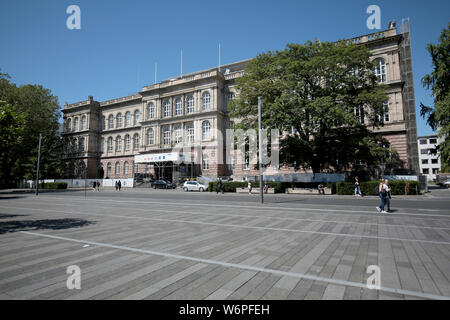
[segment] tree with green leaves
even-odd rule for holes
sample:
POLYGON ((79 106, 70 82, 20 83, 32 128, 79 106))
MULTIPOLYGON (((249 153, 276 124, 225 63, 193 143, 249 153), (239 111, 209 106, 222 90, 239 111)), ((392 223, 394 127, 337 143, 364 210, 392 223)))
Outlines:
POLYGON ((434 130, 438 130, 439 137, 443 140, 438 146, 435 152, 440 151, 442 171, 450 172, 450 93, 449 89, 450 83, 450 22, 445 30, 443 30, 440 36, 438 44, 428 44, 427 49, 431 56, 434 69, 431 73, 423 77, 422 82, 423 86, 427 89, 431 88, 434 98, 434 107, 425 106, 422 102, 420 115, 427 120, 427 124, 434 130))
POLYGON ((0 100, 4 101, 11 111, 13 115, 20 115, 20 135, 17 135, 18 139, 15 139, 6 156, 2 153, 2 158, 4 179, 0 182, 2 187, 11 186, 15 186, 20 179, 35 179, 39 139, 39 134, 42 133, 41 164, 40 177, 56 178, 60 177, 63 171, 63 164, 61 160, 62 142, 58 133, 60 112, 57 97, 53 96, 50 90, 38 85, 29 85, 17 86, 11 82, 9 75, 0 72, 0 100))
POLYGON ((335 43, 310 41, 303 44, 288 44, 285 50, 260 54, 248 63, 244 75, 236 81, 239 95, 230 105, 230 116, 243 119, 239 126, 244 129, 257 128, 257 98, 261 95, 263 106, 262 116, 263 128, 277 128, 282 132, 280 156, 284 164, 311 169, 315 173, 326 171, 340 171, 350 168, 356 163, 364 163, 366 167, 375 166, 392 157, 386 140, 369 130, 368 126, 377 127, 383 124, 379 116, 383 111, 383 104, 387 99, 384 86, 380 85, 373 71, 375 64, 370 60, 371 54, 366 46, 339 42, 335 43))

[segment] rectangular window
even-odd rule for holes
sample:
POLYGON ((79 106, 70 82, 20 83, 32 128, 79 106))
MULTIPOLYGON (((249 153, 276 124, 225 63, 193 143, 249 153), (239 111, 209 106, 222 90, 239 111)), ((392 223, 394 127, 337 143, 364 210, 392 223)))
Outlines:
POLYGON ((437 168, 433 168, 432 171, 433 174, 437 174, 439 169, 437 168))
POLYGON ((428 164, 429 160, 428 162, 428 159, 422 159, 422 164, 428 164))
POLYGON ((438 163, 438 159, 431 159, 431 163, 433 164, 437 164, 438 163))
POLYGON ((423 156, 424 155, 428 154, 428 149, 421 149, 420 152, 423 156))
POLYGON ((427 144, 427 140, 425 139, 421 139, 420 142, 421 145, 426 144, 427 144))
POLYGON ((435 138, 429 140, 430 145, 431 144, 436 144, 437 143, 437 139, 433 139, 435 138))
POLYGON ((170 131, 170 127, 168 126, 164 128, 163 135, 163 144, 165 145, 169 145, 171 140, 170 137, 171 132, 170 131))
POLYGON ((423 169, 423 174, 429 174, 429 169, 423 169))

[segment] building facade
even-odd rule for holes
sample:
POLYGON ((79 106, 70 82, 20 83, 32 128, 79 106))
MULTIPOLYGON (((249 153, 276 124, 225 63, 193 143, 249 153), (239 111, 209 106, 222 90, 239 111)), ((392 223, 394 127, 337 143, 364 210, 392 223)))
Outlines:
MULTIPOLYGON (((150 175, 155 179, 162 178, 175 181, 188 177, 207 176, 213 178, 220 176, 231 176, 238 181, 258 174, 256 168, 236 153, 226 162, 224 152, 225 129, 232 127, 233 119, 229 118, 228 103, 236 94, 235 79, 243 75, 247 60, 166 80, 156 84, 143 87, 142 91, 130 96, 97 103, 90 95, 87 101, 64 105, 63 136, 65 140, 65 159, 68 165, 67 176, 96 178, 98 167, 103 168, 105 178, 129 178, 150 175)), ((350 39, 354 43, 360 43, 369 47, 377 64, 375 72, 380 82, 387 85, 389 98, 385 105, 384 114, 380 116, 385 125, 376 130, 389 140, 391 147, 397 150, 404 167, 413 172, 419 172, 414 93, 408 25, 399 33, 394 22, 385 31, 350 39)), ((292 167, 271 167, 265 173, 269 175, 280 175, 296 172, 292 167)), ((361 121, 367 121, 361 115, 361 121)))
POLYGON ((431 135, 427 136, 420 136, 417 140, 419 155, 420 173, 427 176, 428 181, 436 181, 436 176, 441 170, 441 164, 439 152, 435 154, 433 152, 439 144, 441 142, 437 135, 431 135))

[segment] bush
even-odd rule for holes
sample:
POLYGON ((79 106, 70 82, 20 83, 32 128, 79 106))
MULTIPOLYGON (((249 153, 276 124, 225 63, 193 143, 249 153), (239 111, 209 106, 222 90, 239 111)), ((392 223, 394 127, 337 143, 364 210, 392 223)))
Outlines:
MULTIPOLYGON (((391 188, 391 195, 405 195, 405 185, 407 190, 407 195, 413 195, 420 194, 420 182, 416 181, 389 181, 389 185, 391 188), (416 191, 416 185, 417 187, 417 194, 416 191)), ((336 194, 341 195, 354 195, 354 182, 338 182, 336 188, 336 194)), ((375 195, 374 190, 379 185, 379 181, 368 181, 360 183, 363 195, 375 195)))
POLYGON ((44 189, 67 189, 68 184, 64 182, 49 182, 47 183, 43 183, 39 184, 39 188, 44 189))

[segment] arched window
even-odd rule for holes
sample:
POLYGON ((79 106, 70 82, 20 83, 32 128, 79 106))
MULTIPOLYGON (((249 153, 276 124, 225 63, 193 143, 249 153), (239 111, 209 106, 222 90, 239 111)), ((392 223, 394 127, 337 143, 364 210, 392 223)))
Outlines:
POLYGON ((140 122, 140 111, 138 110, 137 109, 134 113, 134 123, 133 125, 135 126, 139 124, 140 122))
POLYGON ((204 92, 202 96, 202 109, 205 110, 209 110, 210 108, 210 103, 211 101, 210 97, 210 93, 208 92, 204 92))
POLYGON ((177 98, 179 99, 176 99, 175 106, 175 115, 181 115, 182 113, 182 102, 181 98, 177 98))
POLYGON ((122 114, 120 113, 119 112, 116 116, 116 128, 118 128, 122 127, 122 114))
POLYGON ((149 103, 148 105, 147 118, 149 119, 153 119, 155 116, 155 108, 153 103, 149 103))
POLYGON ((127 176, 129 172, 129 166, 128 162, 125 162, 124 165, 124 175, 127 176))
POLYGON ((187 113, 193 113, 194 111, 194 98, 192 95, 188 97, 187 102, 187 113))
POLYGON ((78 141, 79 140, 75 139, 73 141, 72 149, 73 147, 73 152, 77 152, 78 150, 78 141))
POLYGON ((151 128, 150 127, 147 131, 147 145, 153 145, 154 143, 154 130, 151 128))
POLYGON ((74 120, 74 132, 78 131, 79 129, 79 119, 77 116, 74 120))
POLYGON ((108 152, 112 152, 113 150, 113 138, 111 137, 109 137, 107 141, 107 150, 108 152))
POLYGON ((385 60, 381 58, 375 60, 375 68, 374 70, 379 82, 383 83, 386 82, 386 67, 385 60))
POLYGON ((125 126, 127 127, 131 125, 131 114, 130 112, 126 112, 125 117, 125 126))
POLYGON ((211 127, 209 121, 204 121, 202 124, 202 140, 209 140, 211 137, 211 127))
POLYGON ((72 120, 69 118, 66 123, 66 132, 71 132, 72 130, 71 131, 72 127, 72 120))
POLYGON ((171 135, 170 126, 167 126, 163 127, 163 144, 165 145, 169 145, 171 141, 171 135))
POLYGON ((130 149, 130 145, 131 139, 130 135, 126 135, 125 138, 125 148, 123 149, 128 150, 130 149))
POLYGON ((115 167, 115 174, 118 175, 120 174, 120 163, 118 162, 116 162, 115 167))
POLYGON ((170 117, 171 113, 171 107, 170 102, 169 100, 165 100, 163 103, 163 113, 164 117, 170 117))
POLYGON ((86 130, 87 126, 87 118, 84 114, 81 119, 81 130, 86 130))
POLYGON ((108 129, 113 129, 114 127, 114 116, 112 115, 111 114, 108 118, 108 129))
POLYGON ((188 123, 186 127, 186 142, 193 143, 194 141, 194 124, 192 123, 188 123))
POLYGON ((180 124, 176 125, 175 124, 174 131, 174 135, 175 143, 181 143, 182 141, 182 125, 180 124))
POLYGON ((139 134, 135 134, 133 137, 133 148, 134 150, 138 150, 139 148, 140 139, 139 134))
POLYGON ((100 143, 100 153, 104 153, 104 145, 105 139, 103 138, 101 138, 100 143))
POLYGON ((202 160, 202 169, 204 170, 208 170, 209 168, 209 159, 208 155, 204 154, 203 153, 202 160))
POLYGON ((116 152, 121 151, 122 149, 122 140, 121 136, 118 136, 116 139, 116 152))
POLYGON ((79 148, 80 152, 84 152, 85 150, 85 138, 80 138, 79 143, 80 144, 79 148))
POLYGON ((112 167, 111 163, 108 163, 107 166, 107 176, 110 177, 112 172, 112 167))

